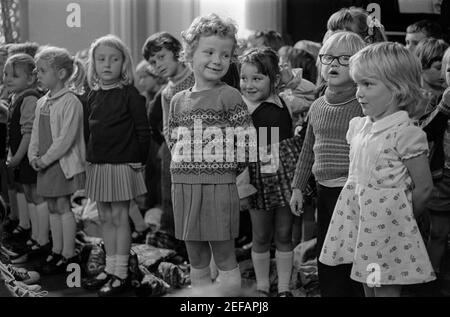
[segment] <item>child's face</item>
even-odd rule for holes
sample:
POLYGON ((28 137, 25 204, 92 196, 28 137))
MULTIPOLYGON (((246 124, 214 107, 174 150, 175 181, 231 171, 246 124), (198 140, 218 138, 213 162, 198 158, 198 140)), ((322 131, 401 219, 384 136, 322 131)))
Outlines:
POLYGON ((348 60, 352 54, 347 50, 338 46, 332 46, 328 50, 324 52, 325 57, 327 55, 335 57, 331 63, 332 64, 327 65, 322 62, 321 67, 321 74, 330 87, 340 87, 345 86, 352 82, 349 72, 348 60), (339 55, 341 64, 337 58, 339 55))
POLYGON ((364 73, 364 72, 359 71, 354 73, 354 78, 357 85, 357 91, 356 96, 362 108, 364 114, 369 117, 374 121, 379 120, 397 111, 398 107, 394 102, 393 95, 383 81, 376 77, 364 73))
POLYGON ((152 93, 157 85, 157 78, 151 75, 144 69, 139 69, 136 74, 137 78, 137 87, 138 89, 141 93, 151 91, 152 93))
POLYGON ((256 66, 250 63, 244 63, 241 68, 241 73, 240 86, 242 94, 249 100, 253 102, 261 102, 267 99, 271 95, 270 88, 270 80, 269 76, 264 75, 259 72, 256 66))
POLYGON ((162 48, 161 50, 157 52, 148 59, 148 62, 152 68, 155 73, 164 78, 168 79, 177 75, 179 63, 175 57, 174 53, 166 48, 162 48))
POLYGON ((36 62, 37 78, 39 83, 45 88, 51 90, 59 83, 59 79, 58 79, 56 71, 47 61, 40 59, 36 62))
POLYGON ((120 80, 122 72, 122 67, 124 60, 123 55, 121 51, 115 48, 103 45, 99 45, 95 50, 94 55, 95 65, 95 69, 96 73, 101 80, 103 84, 112 84, 117 82, 120 80))
POLYGON ((209 86, 219 81, 227 72, 230 65, 234 43, 232 39, 215 36, 201 36, 199 40, 198 46, 195 51, 192 58, 192 66, 197 87, 202 85, 209 86))
POLYGON ((432 64, 429 69, 424 69, 422 72, 422 77, 424 84, 429 87, 423 87, 426 88, 430 88, 434 90, 441 91, 445 90, 446 86, 445 80, 443 76, 442 69, 442 62, 440 61, 436 61, 432 63, 432 64))
POLYGON ((426 34, 422 32, 418 32, 416 33, 407 33, 405 39, 406 47, 409 51, 413 53, 419 41, 425 38, 426 38, 426 34))
POLYGON ((12 64, 8 63, 4 68, 4 81, 10 92, 18 93, 28 88, 35 82, 34 75, 27 74, 25 70, 20 66, 16 66, 14 69, 12 64))

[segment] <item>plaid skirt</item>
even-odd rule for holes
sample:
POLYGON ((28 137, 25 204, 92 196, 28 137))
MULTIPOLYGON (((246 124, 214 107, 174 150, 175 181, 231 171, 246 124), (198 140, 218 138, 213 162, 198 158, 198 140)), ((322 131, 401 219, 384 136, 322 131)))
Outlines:
POLYGON ((279 166, 277 172, 268 174, 261 173, 261 163, 253 163, 249 165, 250 183, 257 189, 257 193, 251 197, 251 206, 257 210, 268 211, 285 206, 289 206, 292 191, 291 184, 295 171, 297 162, 303 143, 303 137, 299 136, 294 136, 294 137, 281 141, 279 145, 279 166))
POLYGON ((129 201, 147 192, 144 177, 144 170, 142 166, 137 166, 140 164, 94 164, 88 163, 86 169, 86 194, 92 201, 106 202, 129 201))

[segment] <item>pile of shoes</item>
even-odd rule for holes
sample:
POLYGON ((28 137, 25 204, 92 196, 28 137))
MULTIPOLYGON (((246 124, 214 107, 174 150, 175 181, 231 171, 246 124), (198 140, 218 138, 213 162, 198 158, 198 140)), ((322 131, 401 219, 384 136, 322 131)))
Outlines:
POLYGON ((36 284, 40 279, 39 273, 33 271, 29 271, 23 268, 17 268, 9 264, 4 264, 0 262, 0 283, 4 282, 4 284, 10 292, 11 296, 16 297, 44 297, 49 293, 41 290, 41 286, 36 284))

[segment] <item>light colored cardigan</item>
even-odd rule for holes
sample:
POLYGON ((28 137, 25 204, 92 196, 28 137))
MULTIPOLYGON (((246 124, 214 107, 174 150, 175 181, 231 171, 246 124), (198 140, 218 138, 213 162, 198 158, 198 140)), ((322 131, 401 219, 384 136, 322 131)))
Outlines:
POLYGON ((40 158, 43 163, 46 167, 58 160, 66 179, 70 179, 75 175, 85 171, 86 157, 86 149, 83 134, 83 106, 75 94, 66 88, 64 88, 51 97, 48 93, 38 100, 35 115, 29 148, 28 149, 28 157, 30 162, 35 159, 40 158), (50 113, 50 125, 53 142, 45 154, 39 153, 39 122, 41 109, 47 102, 51 102, 49 107, 50 113))

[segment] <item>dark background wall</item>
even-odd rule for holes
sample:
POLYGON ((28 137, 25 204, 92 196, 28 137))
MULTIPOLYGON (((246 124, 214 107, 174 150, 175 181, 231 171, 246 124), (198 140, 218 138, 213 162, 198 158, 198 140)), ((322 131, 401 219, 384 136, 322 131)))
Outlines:
MULTIPOLYGON (((358 6, 366 8, 369 3, 378 3, 381 8, 381 21, 387 31, 405 32, 407 26, 417 21, 424 19, 434 20, 440 23, 449 35, 450 33, 450 0, 444 0, 443 2, 441 15, 423 14, 400 14, 397 0, 313 0, 286 0, 286 20, 284 25, 286 34, 291 37, 294 43, 299 40, 306 39, 321 42, 322 38, 326 31, 326 24, 330 15, 343 7, 358 6)), ((405 36, 390 36, 390 40, 403 42, 405 36)))

